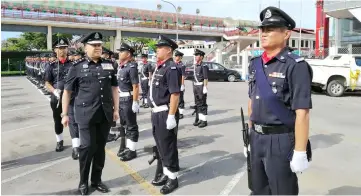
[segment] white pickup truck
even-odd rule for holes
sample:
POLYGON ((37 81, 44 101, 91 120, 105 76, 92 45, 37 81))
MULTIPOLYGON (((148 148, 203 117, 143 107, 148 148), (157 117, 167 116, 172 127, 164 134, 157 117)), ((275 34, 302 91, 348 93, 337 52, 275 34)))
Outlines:
POLYGON ((306 59, 306 60, 312 68, 313 72, 312 89, 317 92, 321 92, 325 91, 330 96, 334 97, 338 97, 343 95, 345 91, 352 91, 361 90, 361 55, 343 54, 339 54, 337 55, 331 55, 322 60, 310 59, 306 59))

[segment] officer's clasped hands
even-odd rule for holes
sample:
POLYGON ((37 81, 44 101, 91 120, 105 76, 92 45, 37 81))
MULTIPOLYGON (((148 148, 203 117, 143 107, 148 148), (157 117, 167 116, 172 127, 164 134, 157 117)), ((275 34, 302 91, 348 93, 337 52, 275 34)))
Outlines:
POLYGON ((172 115, 168 114, 168 117, 166 123, 167 129, 170 130, 176 127, 176 124, 175 115, 172 115))
POLYGON ((309 163, 307 157, 306 151, 294 151, 292 159, 290 163, 290 165, 292 172, 297 173, 303 172, 305 170, 309 167, 309 163))

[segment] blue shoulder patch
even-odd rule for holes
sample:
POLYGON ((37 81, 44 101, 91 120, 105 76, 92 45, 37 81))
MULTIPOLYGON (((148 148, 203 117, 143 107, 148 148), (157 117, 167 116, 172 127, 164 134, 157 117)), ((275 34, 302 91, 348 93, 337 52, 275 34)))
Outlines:
POLYGON ((288 56, 292 59, 294 60, 298 63, 299 62, 304 61, 304 58, 297 55, 291 52, 288 52, 288 56))

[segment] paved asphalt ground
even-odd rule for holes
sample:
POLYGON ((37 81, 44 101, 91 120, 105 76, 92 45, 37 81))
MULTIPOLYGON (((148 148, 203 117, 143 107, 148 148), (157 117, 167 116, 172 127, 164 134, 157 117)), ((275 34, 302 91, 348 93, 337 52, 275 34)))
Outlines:
MULTIPOLYGON (((71 152, 71 142, 68 128, 64 129, 64 135, 66 149, 62 152, 55 152, 55 139, 51 109, 47 97, 42 94, 24 77, 2 77, 1 82, 1 127, 1 166, 2 194, 21 195, 25 194, 42 195, 77 194, 79 163, 70 158, 71 152)), ((209 106, 208 127, 201 129, 192 127, 193 117, 189 108, 185 113, 185 119, 181 120, 178 141, 181 171, 179 179, 180 188, 172 194, 180 195, 246 195, 250 193, 247 187, 247 175, 245 171, 245 158, 242 153, 242 148, 240 116, 240 106, 247 108, 247 84, 242 82, 233 83, 219 82, 210 82, 208 100, 209 106)), ((342 195, 361 194, 361 155, 361 121, 360 117, 361 105, 361 95, 346 95, 345 97, 337 98, 313 94, 313 108, 311 115, 311 138, 313 153, 313 160, 310 168, 299 176, 300 188, 300 194, 342 195)), ((109 143, 106 148, 107 156, 102 180, 112 189, 110 194, 135 195, 158 195, 160 190, 149 183, 153 177, 155 170, 155 163, 149 167, 147 160, 152 156, 143 151, 143 147, 154 143, 150 126, 150 109, 142 109, 138 117, 138 123, 141 131, 138 147, 138 158, 126 163, 119 161, 115 155, 120 141, 109 143)), ((191 83, 187 81, 185 98, 187 109, 193 102, 191 83)), ((91 194, 100 194, 98 191, 91 194)))

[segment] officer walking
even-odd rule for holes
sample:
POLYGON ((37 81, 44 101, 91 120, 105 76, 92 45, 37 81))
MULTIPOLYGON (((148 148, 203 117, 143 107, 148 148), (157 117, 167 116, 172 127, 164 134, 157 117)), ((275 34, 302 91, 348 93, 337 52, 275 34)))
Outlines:
POLYGON ((94 32, 85 36, 80 40, 85 46, 86 56, 78 62, 74 62, 69 71, 66 81, 63 99, 63 105, 62 122, 65 127, 69 124, 68 110, 72 92, 75 94, 74 107, 76 124, 78 122, 80 141, 79 153, 80 175, 79 192, 83 195, 88 194, 88 184, 90 168, 92 164, 91 186, 104 193, 109 192, 108 187, 102 183, 101 177, 105 159, 105 147, 111 123, 119 118, 119 102, 117 81, 114 68, 111 61, 107 60, 101 59, 102 49, 102 34, 98 32, 94 32))
POLYGON ((151 63, 148 62, 148 54, 142 54, 141 56, 143 63, 142 70, 141 68, 140 75, 141 81, 142 97, 143 103, 141 107, 148 108, 148 102, 147 97, 149 89, 149 76, 151 72, 152 74, 152 67, 151 63))
POLYGON ((181 71, 174 62, 172 58, 173 52, 178 46, 175 42, 168 38, 161 35, 159 41, 156 45, 158 62, 154 71, 151 81, 148 100, 152 109, 151 116, 153 134, 160 157, 158 164, 162 164, 163 169, 156 171, 156 176, 152 182, 153 185, 158 186, 163 186, 160 191, 163 194, 167 194, 173 192, 178 186, 178 182, 177 178, 179 169, 179 164, 177 144, 177 133, 179 118, 178 106, 181 83, 181 71))
POLYGON ((302 58, 292 53, 286 45, 291 35, 292 30, 296 25, 295 21, 283 11, 275 7, 267 7, 260 14, 260 18, 262 22, 260 27, 261 33, 261 44, 264 49, 264 53, 260 56, 252 59, 249 68, 249 102, 248 107, 250 119, 249 126, 251 127, 250 138, 251 173, 253 194, 271 195, 297 195, 299 192, 297 174, 308 168, 311 152, 310 144, 308 140, 309 128, 309 111, 312 107, 311 92, 312 70, 306 61, 302 58))
POLYGON ((120 64, 118 70, 117 76, 119 89, 119 106, 120 126, 121 138, 126 128, 126 147, 125 150, 122 141, 117 155, 119 156, 121 161, 128 161, 133 159, 137 157, 136 150, 136 145, 138 141, 139 137, 139 130, 137 122, 136 114, 139 110, 139 105, 138 101, 139 93, 139 81, 137 63, 133 59, 134 49, 125 43, 122 43, 120 49, 116 49, 120 52, 119 57, 120 64))
POLYGON ((202 62, 205 55, 206 54, 202 51, 197 49, 195 49, 194 56, 195 54, 195 59, 196 63, 194 67, 194 68, 193 91, 195 100, 195 106, 196 116, 195 121, 192 125, 202 128, 207 126, 207 111, 208 107, 207 102, 207 95, 208 75, 209 69, 207 65, 202 62))
POLYGON ((181 81, 181 88, 179 104, 179 119, 182 119, 184 116, 183 117, 184 107, 185 109, 184 104, 185 104, 184 100, 185 82, 185 67, 187 67, 183 64, 182 59, 184 55, 183 53, 177 50, 175 52, 175 62, 177 66, 178 66, 181 71, 182 76, 181 81))
POLYGON ((68 41, 64 38, 59 38, 53 45, 54 50, 57 56, 57 60, 51 63, 47 68, 45 72, 45 84, 48 91, 52 93, 50 98, 50 105, 52 109, 55 128, 56 138, 57 143, 56 148, 56 152, 63 151, 64 148, 62 132, 63 134, 63 126, 61 122, 62 104, 61 100, 64 88, 66 76, 71 66, 71 62, 67 58, 68 41))

